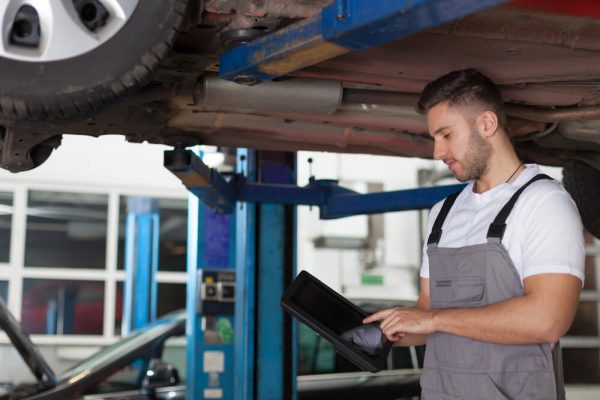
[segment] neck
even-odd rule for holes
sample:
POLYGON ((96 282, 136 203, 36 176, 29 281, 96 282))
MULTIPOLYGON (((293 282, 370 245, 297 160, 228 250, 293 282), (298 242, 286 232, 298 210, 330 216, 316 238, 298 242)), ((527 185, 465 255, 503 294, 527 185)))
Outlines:
POLYGON ((501 184, 513 182, 524 168, 525 167, 514 152, 508 157, 490 159, 490 166, 486 174, 475 180, 474 184, 473 191, 477 193, 482 193, 491 189, 501 184))

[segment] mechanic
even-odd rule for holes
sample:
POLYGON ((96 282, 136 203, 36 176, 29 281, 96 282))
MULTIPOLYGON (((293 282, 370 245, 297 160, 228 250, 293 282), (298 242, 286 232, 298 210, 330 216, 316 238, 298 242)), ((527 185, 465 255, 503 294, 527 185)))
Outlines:
POLYGON ((565 399, 559 339, 565 334, 573 321, 584 276, 584 252, 583 229, 577 209, 569 195, 559 183, 542 174, 538 166, 521 162, 511 144, 502 96, 491 80, 473 68, 449 73, 429 83, 422 92, 418 104, 419 112, 427 116, 428 129, 434 141, 434 158, 443 161, 459 181, 468 182, 465 188, 435 205, 430 214, 420 276, 420 294, 414 307, 382 310, 365 319, 365 323, 379 321, 383 334, 397 345, 427 344, 421 382, 423 399, 565 399))

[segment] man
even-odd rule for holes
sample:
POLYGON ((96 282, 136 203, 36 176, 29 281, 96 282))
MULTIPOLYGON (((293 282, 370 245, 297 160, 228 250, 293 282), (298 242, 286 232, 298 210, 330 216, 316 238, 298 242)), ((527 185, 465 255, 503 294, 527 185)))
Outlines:
POLYGON ((431 211, 422 267, 420 273, 420 294, 415 307, 387 309, 369 316, 364 323, 378 321, 385 336, 399 345, 427 344, 421 383, 423 399, 565 399, 559 342, 572 323, 584 277, 584 261, 583 230, 576 207, 567 193, 557 182, 542 174, 537 165, 525 165, 519 160, 508 135, 504 104, 498 89, 487 77, 473 69, 450 72, 428 84, 419 99, 419 111, 427 116, 428 128, 434 142, 434 158, 443 161, 458 179, 469 183, 461 192, 435 205, 431 211))

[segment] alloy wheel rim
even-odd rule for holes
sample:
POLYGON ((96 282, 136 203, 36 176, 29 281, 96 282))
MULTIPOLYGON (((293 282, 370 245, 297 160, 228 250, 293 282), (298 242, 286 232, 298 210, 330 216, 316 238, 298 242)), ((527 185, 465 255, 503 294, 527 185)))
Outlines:
POLYGON ((0 0, 0 27, 2 34, 0 45, 0 57, 21 61, 34 62, 47 62, 63 60, 79 56, 94 50, 114 37, 129 22, 139 3, 139 0, 0 0))

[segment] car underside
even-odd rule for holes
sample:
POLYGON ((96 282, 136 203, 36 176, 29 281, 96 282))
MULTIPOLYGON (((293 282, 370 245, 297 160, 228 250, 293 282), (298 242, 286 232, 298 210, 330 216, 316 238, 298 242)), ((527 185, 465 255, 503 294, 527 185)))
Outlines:
POLYGON ((188 146, 198 144, 280 151, 309 150, 431 158, 433 142, 428 133, 424 117, 415 111, 417 97, 428 81, 452 70, 474 67, 486 74, 501 87, 509 120, 509 132, 523 161, 565 167, 566 185, 587 217, 588 229, 598 232, 600 224, 597 209, 600 193, 600 5, 593 1, 547 2, 536 0, 515 0, 360 52, 349 52, 291 72, 277 79, 250 86, 219 79, 219 55, 224 51, 317 16, 331 0, 167 0, 159 2, 134 1, 136 9, 127 9, 114 0, 41 1, 50 8, 75 9, 71 14, 72 30, 66 28, 43 41, 44 27, 57 22, 59 13, 41 8, 22 14, 27 0, 10 0, 3 6, 3 46, 0 53, 0 167, 16 172, 38 167, 60 143, 61 134, 101 135, 112 134, 125 135, 129 141, 188 146), (83 48, 90 31, 103 40, 101 44, 81 54, 77 48, 55 51, 50 42, 80 35, 83 48), (128 15, 120 24, 110 13, 128 15))

